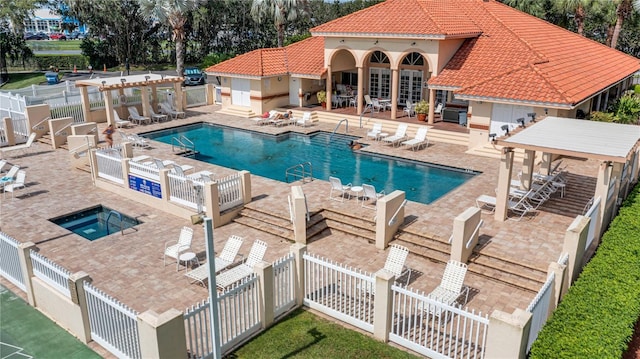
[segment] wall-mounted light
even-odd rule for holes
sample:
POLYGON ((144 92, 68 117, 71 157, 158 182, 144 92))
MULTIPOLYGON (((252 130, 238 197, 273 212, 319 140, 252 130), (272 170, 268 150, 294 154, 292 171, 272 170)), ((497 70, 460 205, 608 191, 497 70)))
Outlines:
POLYGON ((147 82, 150 80, 150 76, 146 75, 144 76, 146 77, 144 77, 147 82))
POLYGON ((161 79, 163 80, 165 75, 163 74, 161 74, 161 79))
POLYGON ((126 80, 125 78, 121 78, 120 80, 123 85, 125 84, 126 80))
POLYGON ((492 143, 495 143, 496 141, 497 134, 495 133, 491 133, 490 132, 489 137, 492 143))
POLYGON ((509 136, 510 133, 509 126, 510 125, 506 124, 502 126, 501 127, 501 131, 502 129, 505 133, 505 136, 509 136))
POLYGON ((416 44, 416 42, 412 42, 411 45, 411 46, 415 46, 416 44))
POLYGON ((102 80, 104 81, 101 81, 102 86, 103 88, 106 84, 106 81, 102 80))
POLYGON ((278 76, 277 79, 278 81, 282 81, 282 76, 278 76))
POLYGON ((507 154, 513 151, 513 148, 509 147, 504 147, 502 150, 503 154, 507 154))
POLYGON ((377 39, 374 43, 374 45, 377 45, 379 41, 377 39))
POLYGON ((536 118, 537 114, 534 112, 530 112, 532 113, 527 113, 527 116, 531 117, 531 122, 536 122, 536 118))
POLYGON ((344 43, 345 41, 346 40, 342 39, 341 38, 340 43, 344 43))
POLYGON ((520 125, 523 129, 524 128, 526 127, 525 122, 525 118, 519 118, 515 120, 520 124, 520 125))
POLYGON ((545 115, 548 115, 548 109, 546 108, 544 108, 545 115))

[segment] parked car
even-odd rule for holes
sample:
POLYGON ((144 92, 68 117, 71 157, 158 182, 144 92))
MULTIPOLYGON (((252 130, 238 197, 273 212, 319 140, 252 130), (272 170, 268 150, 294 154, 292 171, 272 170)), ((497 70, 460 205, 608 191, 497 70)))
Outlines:
POLYGON ((73 32, 69 34, 67 38, 70 39, 84 39, 86 36, 86 34, 78 32, 79 31, 73 31, 73 32))
POLYGON ((191 67, 187 67, 184 71, 184 85, 187 86, 204 85, 206 82, 206 74, 202 72, 199 68, 191 67))
POLYGON ((49 36, 50 39, 55 40, 66 40, 67 38, 65 34, 61 33, 51 33, 49 36))
POLYGON ((25 35, 24 39, 27 40, 48 40, 49 38, 50 37, 46 34, 41 32, 37 33, 25 33, 25 35))

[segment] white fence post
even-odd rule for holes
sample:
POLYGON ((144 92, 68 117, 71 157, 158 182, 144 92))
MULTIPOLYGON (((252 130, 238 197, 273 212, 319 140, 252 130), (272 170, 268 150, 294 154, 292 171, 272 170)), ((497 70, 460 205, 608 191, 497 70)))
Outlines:
POLYGON ((526 349, 528 336, 531 323, 532 314, 521 309, 517 309, 511 314, 496 310, 491 314, 485 354, 485 359, 495 359, 514 358, 524 359, 526 356, 526 349))
POLYGON ((307 250, 307 245, 299 243, 293 243, 290 248, 290 253, 294 254, 295 260, 295 294, 296 306, 302 306, 304 297, 305 270, 304 260, 303 257, 307 250))
POLYGON ((272 264, 262 261, 254 266, 254 271, 258 276, 260 295, 260 318, 261 326, 263 329, 272 325, 274 321, 274 276, 272 264))
POLYGON ((86 282, 90 283, 92 281, 88 274, 81 271, 82 272, 73 273, 69 276, 71 296, 71 301, 80 307, 81 329, 77 330, 77 334, 80 335, 79 339, 85 343, 91 342, 91 334, 89 316, 86 298, 86 294, 84 288, 84 283, 86 282))
POLYGON ((392 310, 392 296, 391 287, 395 280, 395 275, 388 271, 381 268, 375 275, 375 288, 374 307, 373 330, 373 334, 375 338, 388 343, 389 337, 389 333, 391 328, 392 310))
POLYGON ((183 313, 175 309, 170 309, 162 314, 158 314, 152 311, 147 311, 141 314, 137 317, 140 340, 140 352, 142 358, 155 358, 162 359, 185 358, 187 353, 184 318, 183 313))
POLYGON ((31 242, 27 242, 19 244, 19 258, 20 264, 24 278, 25 291, 26 291, 28 302, 31 306, 36 307, 35 297, 34 297, 32 280, 33 274, 33 268, 30 255, 31 250, 36 250, 37 248, 35 244, 31 242))
POLYGON ((569 278, 569 285, 575 281, 582 270, 582 266, 585 249, 585 245, 590 226, 590 218, 582 216, 577 216, 567 229, 565 235, 562 252, 569 254, 569 259, 567 275, 569 278))

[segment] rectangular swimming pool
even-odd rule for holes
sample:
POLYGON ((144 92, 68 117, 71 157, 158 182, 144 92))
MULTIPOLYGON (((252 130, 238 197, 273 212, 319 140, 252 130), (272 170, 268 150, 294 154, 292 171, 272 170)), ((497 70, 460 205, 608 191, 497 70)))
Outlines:
POLYGON ((50 219, 50 221, 79 235, 90 241, 92 241, 114 233, 120 232, 122 224, 122 229, 130 228, 141 223, 136 219, 120 213, 102 205, 98 205, 87 209, 50 219))
POLYGON ((193 142, 198 153, 196 159, 209 163, 238 170, 247 170, 254 174, 276 180, 286 181, 285 173, 288 168, 304 162, 311 162, 313 170, 313 178, 328 180, 329 176, 339 177, 344 184, 350 183, 354 185, 371 184, 379 191, 384 189, 387 194, 395 190, 406 191, 406 198, 412 201, 429 204, 478 174, 478 172, 385 156, 371 154, 359 151, 351 151, 348 145, 351 140, 359 138, 319 131, 308 135, 292 132, 273 135, 203 123, 176 128, 144 134, 144 137, 169 144, 181 135, 193 142))

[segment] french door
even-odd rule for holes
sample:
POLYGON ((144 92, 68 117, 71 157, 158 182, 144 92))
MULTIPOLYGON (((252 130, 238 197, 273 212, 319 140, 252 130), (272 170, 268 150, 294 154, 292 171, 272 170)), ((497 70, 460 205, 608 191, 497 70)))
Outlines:
POLYGON ((422 98, 423 71, 415 70, 401 70, 400 75, 399 101, 399 105, 405 105, 406 100, 410 100, 413 104, 419 102, 422 98))
POLYGON ((391 74, 389 68, 378 68, 372 67, 369 71, 370 74, 369 79, 369 93, 372 98, 379 98, 390 99, 391 74))

